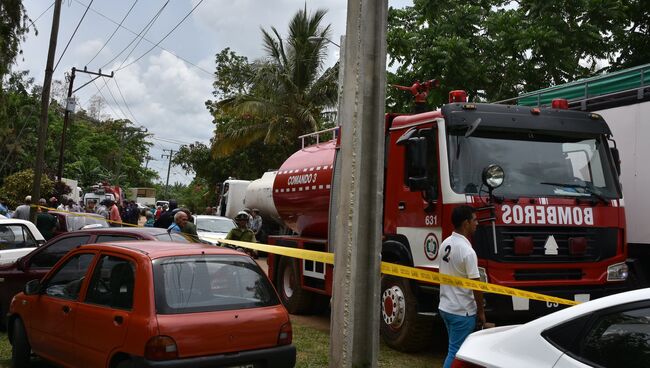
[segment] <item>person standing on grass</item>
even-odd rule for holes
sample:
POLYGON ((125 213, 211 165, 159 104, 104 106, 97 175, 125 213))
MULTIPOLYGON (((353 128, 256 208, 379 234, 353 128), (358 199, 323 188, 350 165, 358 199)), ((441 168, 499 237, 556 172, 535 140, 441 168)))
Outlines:
MULTIPOLYGON (((440 292, 439 311, 447 329, 449 338, 448 351, 443 367, 449 368, 462 344, 470 333, 474 331, 477 324, 482 326, 485 322, 485 314, 483 306, 483 292, 447 285, 440 285, 440 292)), ((455 229, 451 235, 443 241, 440 247, 442 254, 439 271, 442 274, 471 279, 480 281, 480 276, 477 263, 477 256, 468 239, 475 233, 478 222, 475 211, 471 206, 463 205, 453 209, 451 219, 455 229)))

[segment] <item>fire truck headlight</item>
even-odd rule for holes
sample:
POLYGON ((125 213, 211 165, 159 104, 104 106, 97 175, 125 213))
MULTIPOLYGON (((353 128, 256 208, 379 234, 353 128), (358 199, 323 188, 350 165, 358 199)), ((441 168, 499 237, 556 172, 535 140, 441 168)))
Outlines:
POLYGON ((505 174, 503 168, 495 164, 491 164, 484 169, 482 173, 482 177, 483 183, 492 189, 494 189, 502 185, 505 177, 505 174))
POLYGON ((628 275, 628 267, 626 263, 618 263, 609 266, 607 270, 607 281, 623 281, 627 279, 628 275))

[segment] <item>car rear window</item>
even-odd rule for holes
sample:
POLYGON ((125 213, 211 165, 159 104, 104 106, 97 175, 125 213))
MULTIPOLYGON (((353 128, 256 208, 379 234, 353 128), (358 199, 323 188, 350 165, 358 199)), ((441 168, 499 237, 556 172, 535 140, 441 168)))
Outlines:
POLYGON ((199 242, 192 238, 189 234, 173 232, 171 233, 166 232, 162 233, 153 235, 157 240, 169 242, 184 243, 192 243, 199 242))
POLYGON ((99 216, 94 216, 86 215, 82 216, 74 215, 69 215, 66 220, 67 228, 68 232, 79 230, 87 226, 93 227, 101 227, 105 228, 109 227, 108 222, 103 218, 99 216))
POLYGON ((162 258, 154 261, 155 296, 157 312, 161 314, 177 314, 242 309, 276 305, 280 303, 274 290, 258 265, 250 258, 239 256, 190 256, 162 258))

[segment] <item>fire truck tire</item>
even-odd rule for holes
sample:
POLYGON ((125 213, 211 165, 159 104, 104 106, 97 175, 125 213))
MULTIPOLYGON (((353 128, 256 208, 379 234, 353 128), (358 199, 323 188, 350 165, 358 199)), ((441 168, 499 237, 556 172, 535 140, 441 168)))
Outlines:
POLYGON ((297 262, 293 259, 288 257, 283 257, 279 259, 276 287, 280 295, 281 300, 289 313, 294 314, 305 314, 311 312, 313 297, 310 293, 302 289, 300 283, 300 274, 297 266, 297 262))
POLYGON ((412 289, 412 285, 407 279, 383 275, 381 281, 381 336, 385 343, 392 348, 404 352, 415 352, 423 349, 432 342, 433 322, 431 318, 424 316, 420 316, 417 312, 417 299, 412 289))

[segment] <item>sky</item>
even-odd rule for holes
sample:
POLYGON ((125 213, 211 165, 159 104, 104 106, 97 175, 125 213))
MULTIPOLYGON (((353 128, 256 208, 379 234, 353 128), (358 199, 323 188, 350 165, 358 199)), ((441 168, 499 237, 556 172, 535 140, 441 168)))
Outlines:
MULTIPOLYGON (((213 99, 212 90, 215 54, 227 47, 251 60, 263 57, 261 28, 275 27, 285 36, 290 18, 307 3, 307 10, 326 9, 325 24, 331 24, 331 38, 337 43, 345 31, 347 0, 94 0, 65 52, 63 52, 91 0, 63 0, 55 62, 61 59, 53 74, 53 80, 63 80, 72 67, 96 71, 101 68, 103 73, 115 72, 114 78, 99 79, 76 92, 78 106, 87 110, 92 96, 101 96, 107 105, 101 112, 115 119, 127 118, 153 135, 150 141, 153 145, 150 154, 153 158, 147 165, 159 173, 162 183, 166 179, 168 160, 161 157, 163 150, 177 150, 182 145, 197 141, 208 144, 213 132, 212 118, 205 107, 205 100, 213 99), (195 10, 183 21, 186 16, 196 6, 195 10), (136 37, 144 29, 143 37, 136 37), (157 48, 153 46, 164 38, 157 48)), ((30 31, 22 45, 23 54, 18 57, 14 70, 29 70, 36 83, 42 85, 50 35, 53 10, 53 0, 23 0, 28 16, 33 20, 39 34, 30 31)), ((169 183, 189 184, 193 177, 193 173, 186 174, 180 167, 172 167, 169 183)), ((330 44, 325 68, 333 65, 338 58, 339 50, 330 44)), ((78 72, 74 87, 78 87, 90 80, 90 76, 78 72)), ((388 5, 400 8, 411 4, 412 0, 390 0, 388 5)))

